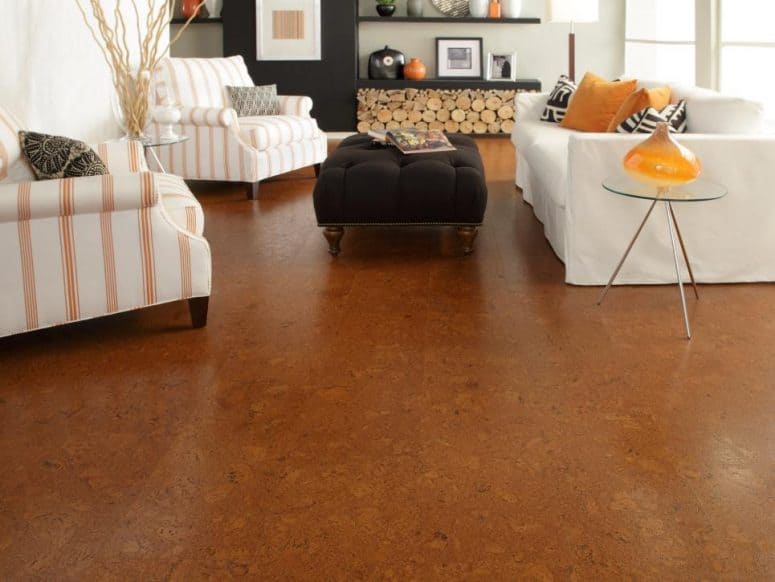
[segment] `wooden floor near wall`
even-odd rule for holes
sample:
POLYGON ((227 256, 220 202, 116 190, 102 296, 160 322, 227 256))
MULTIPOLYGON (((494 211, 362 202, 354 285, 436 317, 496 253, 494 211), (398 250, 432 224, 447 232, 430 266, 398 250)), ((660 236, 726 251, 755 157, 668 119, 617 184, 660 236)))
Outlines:
POLYGON ((332 258, 315 222, 311 201, 312 169, 264 183, 258 202, 246 201, 241 187, 195 187, 204 205, 214 267, 209 326, 192 331, 185 305, 169 305, 0 340, 0 580, 382 580, 772 580, 775 576, 775 479, 773 424, 775 413, 775 290, 770 286, 701 286, 702 300, 689 306, 696 338, 685 342, 676 287, 615 288, 602 310, 594 304, 600 289, 565 286, 562 266, 545 241, 541 227, 514 187, 514 155, 508 139, 481 139, 490 190, 489 209, 473 255, 462 257, 453 229, 354 229, 344 237, 342 255, 332 258))

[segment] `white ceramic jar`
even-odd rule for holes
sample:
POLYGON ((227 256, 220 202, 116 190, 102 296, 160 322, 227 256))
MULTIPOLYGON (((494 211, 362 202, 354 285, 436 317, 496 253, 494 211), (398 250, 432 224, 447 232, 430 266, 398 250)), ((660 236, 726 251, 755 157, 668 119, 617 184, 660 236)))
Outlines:
POLYGON ((210 18, 220 18, 223 5, 223 0, 206 0, 206 6, 208 10, 210 18))
POLYGON ((423 17, 423 4, 424 0, 407 0, 407 16, 412 17, 423 17))
POLYGON ((161 133, 159 137, 163 140, 176 140, 178 137, 175 131, 175 125, 180 122, 182 115, 180 108, 170 99, 166 98, 162 104, 155 107, 153 111, 153 118, 161 127, 161 133))
POLYGON ((521 16, 522 8, 522 0, 501 0, 500 3, 501 3, 502 15, 505 18, 518 18, 521 16))
POLYGON ((484 18, 488 16, 489 10, 489 0, 469 0, 469 12, 472 17, 480 18, 484 18))

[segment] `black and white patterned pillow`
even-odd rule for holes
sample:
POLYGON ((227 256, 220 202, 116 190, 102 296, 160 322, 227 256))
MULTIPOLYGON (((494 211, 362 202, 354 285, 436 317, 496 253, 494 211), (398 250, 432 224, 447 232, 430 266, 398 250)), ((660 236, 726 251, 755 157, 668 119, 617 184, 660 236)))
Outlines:
POLYGON ((64 137, 31 132, 20 131, 18 135, 22 151, 38 180, 57 179, 72 177, 82 177, 108 174, 107 168, 100 158, 88 145, 83 142, 64 137))
POLYGON ((671 133, 685 133, 687 130, 687 120, 686 101, 682 100, 675 104, 671 104, 659 111, 651 107, 639 111, 623 121, 616 129, 616 133, 644 133, 648 134, 653 133, 658 122, 666 122, 670 125, 669 129, 671 133))
POLYGON ((226 86, 226 89, 229 95, 232 105, 239 117, 278 115, 280 114, 280 107, 276 85, 272 85, 245 87, 226 86))
POLYGON ((566 115, 569 104, 578 86, 565 75, 561 75, 555 87, 549 96, 547 104, 541 117, 542 121, 554 123, 560 123, 566 115))

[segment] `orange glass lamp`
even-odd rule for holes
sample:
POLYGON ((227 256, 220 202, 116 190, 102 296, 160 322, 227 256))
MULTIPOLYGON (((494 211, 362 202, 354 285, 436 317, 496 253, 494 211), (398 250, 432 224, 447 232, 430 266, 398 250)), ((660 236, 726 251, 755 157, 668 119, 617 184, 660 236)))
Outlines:
POLYGON ((694 153, 674 140, 669 131, 669 124, 665 122, 659 122, 651 136, 628 152, 623 161, 624 170, 634 179, 643 183, 655 186, 660 193, 668 192, 670 187, 688 183, 698 179, 702 169, 700 161, 694 153))

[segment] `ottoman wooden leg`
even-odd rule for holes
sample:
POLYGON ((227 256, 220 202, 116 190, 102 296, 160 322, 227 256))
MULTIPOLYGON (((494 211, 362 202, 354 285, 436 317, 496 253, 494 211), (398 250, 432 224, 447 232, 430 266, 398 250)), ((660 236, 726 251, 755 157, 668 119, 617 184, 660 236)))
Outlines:
POLYGON ((337 256, 340 252, 340 243, 344 233, 344 227, 325 227, 323 233, 329 245, 329 253, 334 256, 337 256))
POLYGON ((457 229, 458 236, 461 241, 465 255, 470 255, 473 251, 473 245, 478 233, 478 228, 473 226, 464 226, 457 229))

